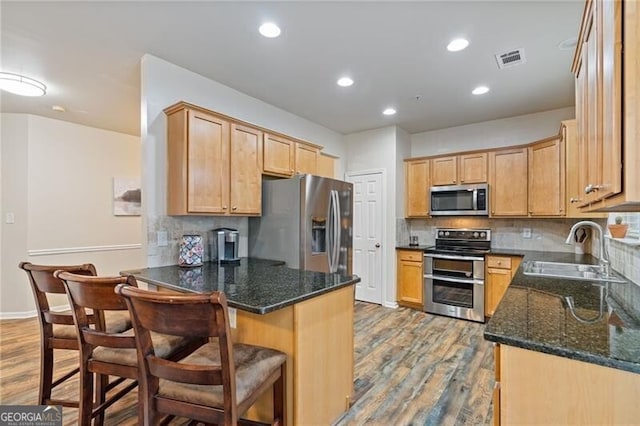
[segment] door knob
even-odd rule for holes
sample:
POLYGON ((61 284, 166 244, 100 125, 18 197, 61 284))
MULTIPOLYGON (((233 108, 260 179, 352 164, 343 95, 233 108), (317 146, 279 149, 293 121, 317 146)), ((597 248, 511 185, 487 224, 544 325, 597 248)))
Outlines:
POLYGON ((377 248, 381 247, 380 246, 380 243, 376 243, 375 246, 377 248))

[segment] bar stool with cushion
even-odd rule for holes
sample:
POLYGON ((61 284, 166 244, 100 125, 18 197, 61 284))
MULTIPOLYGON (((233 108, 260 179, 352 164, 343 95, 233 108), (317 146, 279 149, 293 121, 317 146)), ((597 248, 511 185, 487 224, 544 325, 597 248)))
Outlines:
MULTIPOLYGON (((67 292, 79 337, 80 363, 80 402, 78 419, 81 426, 90 425, 91 419, 95 417, 98 424, 102 424, 104 411, 110 406, 138 385, 138 359, 133 328, 122 333, 110 333, 105 327, 105 313, 111 311, 127 312, 127 306, 122 298, 113 291, 117 284, 137 286, 134 276, 124 277, 90 277, 57 270, 53 275, 62 280, 67 292), (108 391, 112 390, 126 379, 132 380, 107 399, 106 395, 108 391), (88 309, 95 315, 95 323, 92 327, 88 320, 88 309), (92 402, 92 389, 94 385, 94 374, 96 375, 95 388, 95 408, 92 402), (115 376, 119 378, 110 383, 108 381, 109 376, 115 376)), ((155 334, 151 337, 158 348, 159 356, 177 360, 191 353, 197 348, 206 343, 206 339, 191 339, 183 337, 165 336, 155 334)), ((143 411, 143 400, 139 398, 138 415, 141 422, 143 411)))
MULTIPOLYGON (((284 383, 286 355, 276 350, 245 344, 232 344, 228 319, 228 309, 224 293, 216 292, 209 294, 185 295, 170 295, 147 291, 128 286, 117 286, 116 291, 127 301, 136 335, 142 372, 141 377, 147 398, 145 424, 157 425, 161 415, 174 415, 209 424, 235 425, 244 421, 239 417, 246 412, 267 389, 273 388, 273 425, 284 425, 285 399, 284 383), (179 336, 210 337, 210 342, 179 362, 174 362, 158 357, 158 348, 150 337, 153 332, 179 336)), ((260 424, 248 420, 247 424, 260 424)))
MULTIPOLYGON (((52 398, 52 392, 54 388, 64 383, 78 372, 79 367, 69 371, 54 381, 53 374, 55 358, 54 350, 78 350, 78 337, 71 312, 51 312, 48 295, 55 294, 65 294, 65 289, 62 281, 52 275, 57 270, 62 270, 81 275, 96 276, 96 270, 93 264, 73 265, 38 265, 27 262, 21 262, 18 267, 25 271, 28 276, 34 296, 40 328, 41 342, 40 377, 38 405, 59 405, 77 408, 79 404, 78 400, 52 398)), ((107 321, 111 330, 116 332, 120 332, 131 328, 128 312, 119 312, 110 316, 107 321)), ((93 316, 89 316, 89 321, 93 323, 93 316)))

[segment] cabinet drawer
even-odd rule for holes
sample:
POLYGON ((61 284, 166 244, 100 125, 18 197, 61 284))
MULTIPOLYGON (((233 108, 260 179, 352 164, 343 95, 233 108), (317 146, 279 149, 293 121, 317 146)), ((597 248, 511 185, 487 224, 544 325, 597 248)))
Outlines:
POLYGON ((505 257, 491 256, 487 258, 487 267, 492 268, 512 269, 511 268, 511 258, 509 257, 505 257))
POLYGON ((400 260, 411 261, 417 261, 422 262, 423 260, 423 252, 421 251, 400 251, 399 254, 399 258, 400 260))

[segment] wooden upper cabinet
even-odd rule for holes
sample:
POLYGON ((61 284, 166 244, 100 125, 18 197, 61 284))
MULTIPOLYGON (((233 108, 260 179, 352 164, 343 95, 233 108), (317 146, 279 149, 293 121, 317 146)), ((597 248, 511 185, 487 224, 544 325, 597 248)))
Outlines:
POLYGON ((454 185, 458 183, 457 168, 457 156, 450 156, 446 157, 439 157, 431 159, 431 184, 435 186, 448 185, 454 185))
POLYGON ((331 156, 322 153, 318 155, 317 164, 317 175, 330 178, 335 178, 335 158, 331 156))
POLYGON ((167 145, 168 181, 167 198, 167 214, 172 215, 261 215, 262 132, 254 128, 238 124, 224 117, 187 103, 181 102, 166 109, 168 132, 167 145))
POLYGON ((489 154, 489 169, 490 206, 491 216, 527 216, 528 212, 528 164, 527 147, 508 149, 494 151, 489 154))
POLYGON ((481 183, 487 183, 487 152, 479 152, 481 153, 464 154, 459 156, 459 167, 458 174, 460 183, 464 184, 481 183))
POLYGON ((431 184, 435 186, 481 183, 487 182, 487 152, 479 152, 452 156, 431 158, 431 184))
POLYGON ((590 0, 585 3, 585 9, 572 69, 576 77, 576 111, 578 144, 586 153, 579 159, 585 163, 584 192, 580 206, 584 211, 640 211, 640 169, 635 165, 640 163, 640 148, 637 142, 640 137, 640 56, 638 46, 640 42, 640 4, 636 1, 590 0))
POLYGON ((429 177, 429 167, 430 161, 427 159, 421 159, 419 160, 411 160, 405 162, 405 216, 410 218, 429 217, 429 190, 430 186, 429 177))
POLYGON ((565 215, 565 161, 564 140, 558 139, 537 143, 528 148, 529 175, 528 180, 529 188, 528 192, 529 204, 529 215, 534 216, 558 216, 565 215))
POLYGON ((230 214, 261 215, 262 151, 263 135, 260 130, 233 123, 231 127, 230 172, 230 214))
POLYGON ((265 174, 288 177, 293 176, 294 172, 296 142, 286 138, 274 135, 268 133, 264 133, 263 158, 263 171, 265 174))
POLYGON ((319 151, 316 147, 299 143, 296 143, 295 152, 295 174, 317 174, 317 168, 319 151))
POLYGON ((216 116, 197 109, 190 108, 182 104, 178 104, 166 110, 168 126, 167 152, 168 172, 167 212, 171 215, 204 214, 225 214, 224 208, 227 203, 229 192, 228 160, 229 138, 229 122, 216 116))

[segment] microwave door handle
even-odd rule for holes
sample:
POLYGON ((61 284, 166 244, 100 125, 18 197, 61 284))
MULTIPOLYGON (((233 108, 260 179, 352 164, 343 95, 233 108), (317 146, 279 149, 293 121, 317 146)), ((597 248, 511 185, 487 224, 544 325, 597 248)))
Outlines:
POLYGON ((473 210, 476 211, 478 210, 478 190, 476 189, 474 189, 472 199, 473 197, 473 210))

